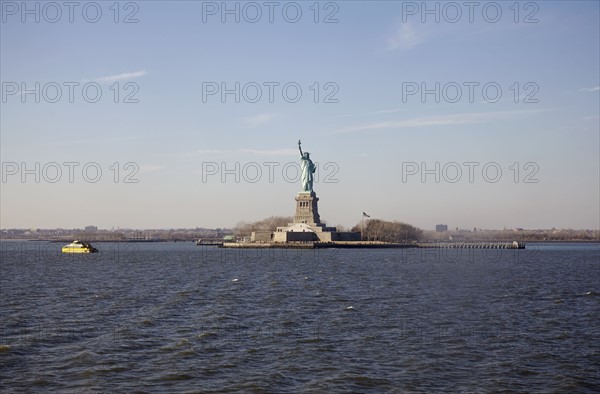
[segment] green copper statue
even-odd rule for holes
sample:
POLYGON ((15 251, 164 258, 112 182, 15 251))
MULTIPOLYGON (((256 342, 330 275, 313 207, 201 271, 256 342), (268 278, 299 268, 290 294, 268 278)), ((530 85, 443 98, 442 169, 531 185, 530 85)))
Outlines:
POLYGON ((316 167, 310 158, 309 152, 303 152, 301 148, 301 142, 299 139, 298 145, 301 156, 301 175, 302 187, 301 192, 313 192, 313 175, 316 171, 316 167))

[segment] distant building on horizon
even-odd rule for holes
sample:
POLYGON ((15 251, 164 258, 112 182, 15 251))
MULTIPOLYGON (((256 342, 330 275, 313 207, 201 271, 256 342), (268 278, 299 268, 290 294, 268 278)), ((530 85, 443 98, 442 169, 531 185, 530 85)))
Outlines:
POLYGON ((448 226, 444 224, 438 224, 435 226, 436 232, 446 232, 448 230, 448 226))
POLYGON ((84 230, 87 233, 93 233, 97 232, 98 229, 97 226, 90 225, 85 227, 84 230))

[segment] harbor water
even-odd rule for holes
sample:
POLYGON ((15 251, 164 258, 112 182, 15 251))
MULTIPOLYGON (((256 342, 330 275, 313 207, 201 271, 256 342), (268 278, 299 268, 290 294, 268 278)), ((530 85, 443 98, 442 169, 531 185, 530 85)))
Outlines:
POLYGON ((4 392, 270 392, 274 393, 323 392, 598 392, 600 385, 600 252, 599 244, 530 244, 523 250, 433 249, 396 249, 232 250, 186 243, 94 243, 100 254, 60 254, 61 244, 45 242, 1 241, 0 276, 0 390, 4 392))

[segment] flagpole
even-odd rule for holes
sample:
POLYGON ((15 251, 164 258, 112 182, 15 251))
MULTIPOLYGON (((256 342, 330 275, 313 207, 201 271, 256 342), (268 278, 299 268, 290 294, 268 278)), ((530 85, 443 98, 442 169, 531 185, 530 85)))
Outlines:
POLYGON ((370 218, 370 215, 367 215, 363 210, 361 218, 361 240, 363 240, 364 226, 364 219, 365 217, 370 218))
POLYGON ((364 211, 363 214, 361 216, 361 240, 363 240, 364 226, 364 211))

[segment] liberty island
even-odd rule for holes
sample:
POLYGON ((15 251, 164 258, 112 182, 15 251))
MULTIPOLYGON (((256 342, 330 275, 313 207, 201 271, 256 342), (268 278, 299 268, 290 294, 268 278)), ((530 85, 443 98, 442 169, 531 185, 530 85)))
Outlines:
POLYGON ((314 174, 317 167, 310 157, 310 153, 302 150, 300 139, 298 145, 300 156, 300 190, 295 197, 296 207, 292 222, 285 226, 278 227, 273 231, 253 231, 249 239, 235 242, 223 242, 221 247, 230 248, 326 248, 330 247, 339 248, 397 248, 420 247, 450 247, 473 248, 491 248, 496 249, 503 248, 523 248, 523 244, 516 243, 464 244, 447 244, 427 245, 414 242, 394 242, 363 240, 362 231, 338 231, 336 227, 330 227, 321 222, 318 205, 319 199, 314 189, 314 174))

